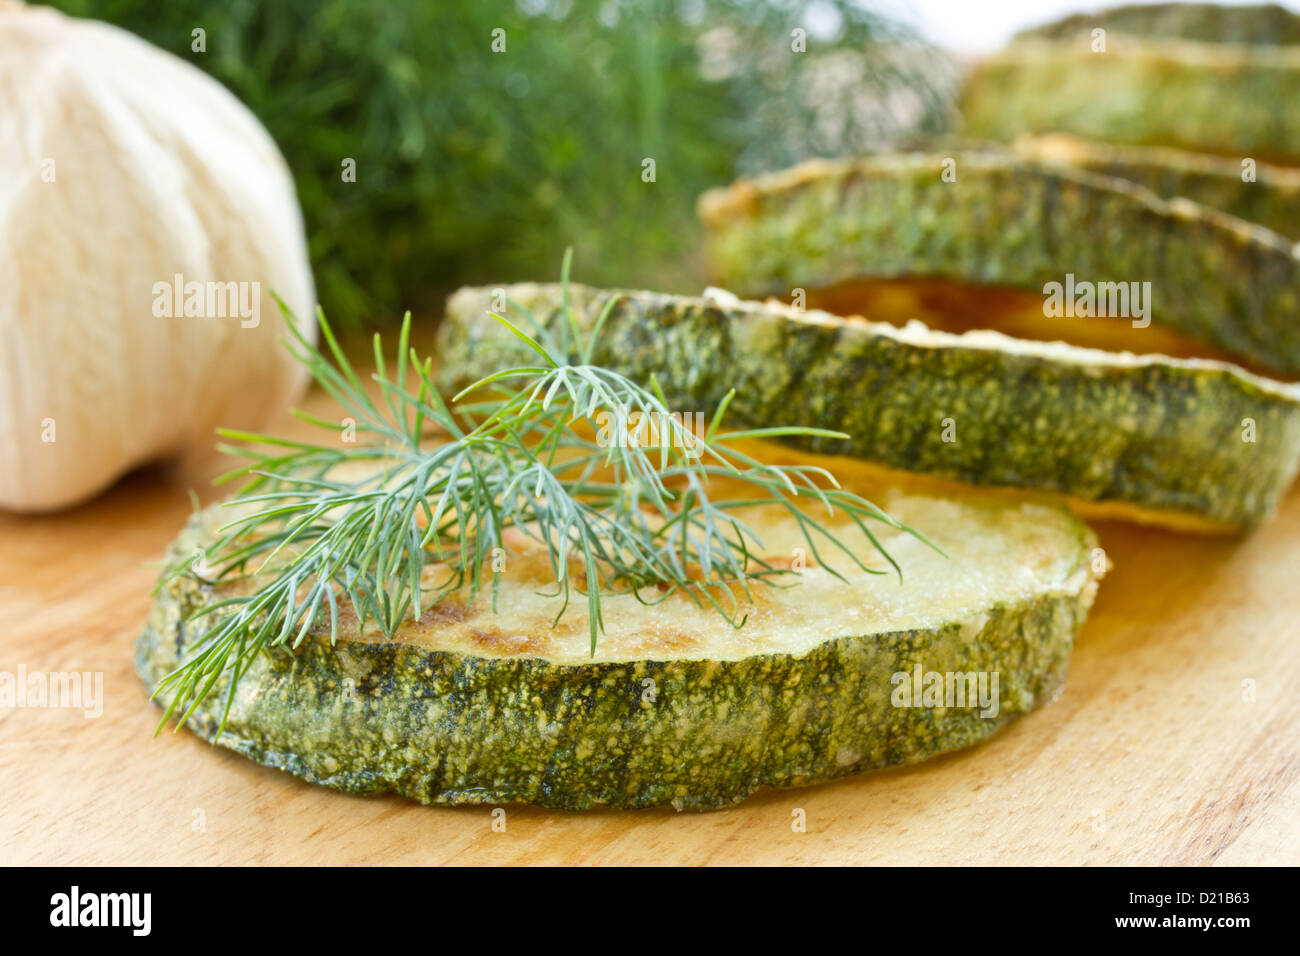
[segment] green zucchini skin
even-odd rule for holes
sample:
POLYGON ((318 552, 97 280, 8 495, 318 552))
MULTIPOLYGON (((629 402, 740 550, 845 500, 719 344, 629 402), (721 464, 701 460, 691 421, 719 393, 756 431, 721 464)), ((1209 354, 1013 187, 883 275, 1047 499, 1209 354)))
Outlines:
MULTIPOLYGON (((1074 349, 1051 356, 971 344, 969 336, 906 336, 887 326, 840 320, 822 313, 803 316, 780 304, 721 305, 709 300, 642 292, 611 293, 571 285, 571 302, 581 322, 592 322, 610 295, 619 296, 598 340, 594 361, 646 382, 655 372, 674 408, 710 414, 731 387, 738 389, 728 419, 739 425, 803 425, 841 430, 852 437, 795 442, 810 451, 855 456, 892 467, 987 486, 1043 489, 1092 503, 1132 505, 1152 513, 1197 518, 1233 527, 1251 526, 1271 514, 1300 467, 1300 397, 1294 389, 1219 363, 1152 358, 1125 363, 1099 361, 1106 354, 1074 349), (1242 422, 1254 420, 1256 442, 1242 442, 1242 422), (944 441, 944 419, 953 419, 956 441, 944 441)), ((441 386, 452 390, 501 367, 502 351, 518 349, 517 339, 486 313, 495 300, 491 288, 465 288, 452 295, 439 336, 441 386)), ((505 286, 510 302, 546 322, 559 310, 558 285, 505 286)))
POLYGON ((1300 239, 1300 170, 1256 163, 1253 181, 1243 181, 1243 163, 1238 159, 1165 147, 1134 147, 1086 141, 1070 137, 1021 137, 1011 147, 1026 158, 1063 162, 1094 173, 1130 180, 1166 199, 1183 196, 1200 204, 1265 227, 1292 240, 1300 239))
MULTIPOLYGON (((199 707, 187 726, 200 737, 317 784, 356 794, 395 792, 425 804, 530 804, 556 809, 675 807, 702 811, 738 803, 761 787, 795 787, 914 761, 980 742, 1018 715, 1053 700, 1062 686, 1073 641, 1095 593, 1095 576, 1086 565, 1096 539, 1076 521, 1077 571, 1031 597, 989 606, 974 618, 929 628, 831 639, 802 656, 770 654, 732 660, 648 660, 564 665, 537 658, 473 657, 400 643, 329 643, 328 636, 309 638, 297 652, 263 653, 238 684, 223 736, 216 735, 225 701, 225 683, 199 707), (1000 707, 997 717, 981 718, 977 709, 892 706, 891 675, 919 664, 929 671, 998 671, 1000 707), (346 679, 355 682, 352 701, 342 691, 346 679), (646 679, 655 683, 654 700, 646 700, 646 679)), ((136 671, 149 688, 176 665, 197 635, 184 618, 212 596, 207 587, 182 579, 161 592, 136 647, 136 671)), ((190 554, 199 537, 194 523, 173 546, 172 556, 190 554)))
POLYGON ((1127 181, 1005 155, 976 152, 950 154, 908 153, 835 163, 814 161, 779 174, 706 194, 700 207, 709 230, 707 252, 714 278, 742 296, 789 295, 793 288, 818 288, 866 278, 946 277, 1043 293, 1046 282, 1064 283, 1067 273, 1090 282, 1151 282, 1151 319, 1275 370, 1300 374, 1300 260, 1290 242, 1267 230, 1185 200, 1169 202, 1127 181), (946 159, 955 160, 956 182, 945 182, 941 177, 946 159))
POLYGON ((1087 35, 1067 40, 1022 40, 981 63, 972 73, 963 92, 960 107, 964 132, 974 137, 1009 140, 1022 133, 1067 132, 1093 139, 1136 145, 1162 145, 1275 160, 1300 156, 1300 114, 1286 106, 1300 100, 1300 46, 1250 46, 1109 34, 1105 53, 1093 53, 1087 35))

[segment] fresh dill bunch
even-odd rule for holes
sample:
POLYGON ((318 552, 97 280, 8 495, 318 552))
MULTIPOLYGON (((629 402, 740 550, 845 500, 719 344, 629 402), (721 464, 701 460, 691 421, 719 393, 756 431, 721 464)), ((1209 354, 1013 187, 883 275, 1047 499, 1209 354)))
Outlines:
MULTIPOLYGON (((260 652, 273 647, 297 648, 317 623, 328 618, 331 642, 338 639, 340 604, 348 601, 362 629, 371 621, 390 638, 403 621, 465 589, 469 600, 501 580, 492 557, 509 552, 505 532, 511 529, 545 548, 558 600, 557 623, 575 595, 586 601, 592 655, 604 626, 602 597, 626 593, 649 605, 680 592, 741 628, 752 582, 778 587, 795 572, 772 564, 753 551, 759 537, 739 512, 760 505, 779 506, 795 519, 815 563, 842 580, 837 561, 877 574, 833 528, 803 505, 847 516, 898 575, 902 571, 867 524, 873 521, 926 539, 870 502, 839 487, 828 470, 809 465, 767 465, 736 446, 750 438, 849 436, 806 426, 723 431, 723 420, 735 390, 720 403, 702 435, 672 414, 657 381, 646 388, 590 360, 613 298, 584 339, 567 299, 569 256, 565 256, 561 320, 544 327, 522 310, 530 330, 494 314, 531 352, 533 364, 502 369, 468 386, 447 405, 434 386, 432 362, 410 348, 410 314, 402 322, 395 364, 390 374, 378 333, 374 336, 375 399, 351 364, 322 312, 318 318, 332 362, 303 336, 285 305, 280 304, 291 337, 284 343, 367 439, 351 448, 224 430, 222 450, 248 461, 217 481, 245 480, 227 505, 234 512, 195 559, 176 560, 164 569, 158 588, 183 575, 224 589, 217 599, 195 611, 184 626, 207 627, 194 649, 154 692, 172 696, 159 728, 177 711, 181 725, 228 674, 227 715, 239 680, 260 652), (602 437, 603 422, 654 421, 662 432, 654 445, 602 437), (724 477, 746 493, 715 500, 710 484, 724 477)), ((311 424, 337 433, 338 423, 295 411, 311 424)))
POLYGON ((813 156, 837 157, 886 147, 901 137, 946 130, 960 74, 951 61, 882 5, 853 0, 277 0, 265 3, 216 0, 52 0, 58 9, 125 27, 215 77, 259 117, 282 150, 297 183, 318 292, 337 325, 353 330, 400 314, 397 303, 426 302, 462 283, 486 282, 502 275, 539 278, 552 274, 556 241, 603 250, 588 276, 596 284, 627 284, 685 292, 702 284, 694 203, 703 190, 813 156), (657 162, 657 182, 641 180, 646 157, 657 162), (340 163, 354 159, 356 176, 345 182, 340 163), (194 28, 206 30, 206 48, 194 50, 194 28), (507 46, 494 52, 492 39, 499 28, 507 46), (808 34, 796 53, 794 29, 808 34))

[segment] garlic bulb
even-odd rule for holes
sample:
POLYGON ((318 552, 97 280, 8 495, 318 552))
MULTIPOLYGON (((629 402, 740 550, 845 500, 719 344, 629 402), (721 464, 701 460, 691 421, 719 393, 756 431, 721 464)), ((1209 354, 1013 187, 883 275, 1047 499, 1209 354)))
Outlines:
POLYGON ((209 453, 217 426, 256 428, 285 406, 305 383, 306 373, 279 342, 287 332, 270 293, 279 294, 315 339, 315 294, 292 176, 267 131, 224 87, 194 67, 116 27, 0 0, 0 284, 0 508, 33 511, 59 508, 84 500, 139 464, 209 453))

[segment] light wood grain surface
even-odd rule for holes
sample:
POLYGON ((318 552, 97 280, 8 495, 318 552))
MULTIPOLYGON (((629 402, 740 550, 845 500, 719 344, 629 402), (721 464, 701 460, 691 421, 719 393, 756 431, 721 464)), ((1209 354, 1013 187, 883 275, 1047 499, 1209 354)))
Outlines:
POLYGON ((493 830, 491 808, 428 809, 395 797, 356 798, 309 785, 181 733, 150 737, 159 715, 132 670, 132 645, 148 610, 155 562, 191 509, 183 482, 157 471, 134 474, 91 505, 52 517, 0 516, 0 671, 102 673, 102 715, 88 718, 77 709, 0 708, 0 862, 59 864, 782 864, 787 863, 1300 864, 1300 493, 1292 493, 1277 518, 1250 536, 1232 539, 1188 536, 1117 523, 1095 525, 1114 565, 1081 636, 1062 697, 983 745, 924 764, 800 790, 765 793, 733 809, 703 814, 663 811, 563 813, 508 806, 504 831, 493 830), (804 833, 791 827, 800 809, 807 820, 804 833))

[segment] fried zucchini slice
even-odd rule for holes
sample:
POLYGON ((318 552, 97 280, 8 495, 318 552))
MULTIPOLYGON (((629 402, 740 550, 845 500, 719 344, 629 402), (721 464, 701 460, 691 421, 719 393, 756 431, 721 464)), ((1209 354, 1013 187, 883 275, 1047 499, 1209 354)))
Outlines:
POLYGON ((1136 145, 1168 146, 1283 163, 1300 158, 1300 113, 1285 106, 1300 100, 1300 45, 1257 45, 1211 42, 1110 32, 1103 52, 1094 51, 1090 35, 1081 34, 1058 40, 1031 38, 1015 41, 999 53, 979 63, 967 81, 959 106, 966 135, 1005 141, 1026 133, 1066 132, 1097 140, 1136 145))
MULTIPOLYGON (((730 298, 692 298, 645 292, 611 292, 573 285, 569 297, 579 324, 593 324, 611 296, 616 298, 598 340, 593 361, 645 381, 655 374, 676 409, 709 413, 733 386, 738 392, 729 416, 754 426, 801 425, 841 430, 851 438, 810 440, 800 447, 824 453, 851 455, 891 468, 977 485, 1053 491, 1083 505, 1087 514, 1112 515, 1188 529, 1222 531, 1251 526, 1271 514, 1300 467, 1300 391, 1225 363, 1198 359, 1178 360, 1015 339, 990 330, 951 335, 914 323, 900 327, 730 298)), ((452 390, 499 368, 508 353, 526 363, 519 341, 488 314, 501 296, 486 287, 461 289, 451 296, 439 338, 442 384, 452 390)), ((514 321, 553 322, 562 302, 559 285, 521 284, 501 287, 514 321)))
POLYGON ((788 295, 792 288, 816 289, 856 279, 934 277, 1021 289, 1043 295, 1052 281, 1064 285, 1070 277, 1123 294, 1121 306, 1139 326, 1151 320, 1276 372, 1300 374, 1300 259, 1290 241, 1264 228, 1183 199, 1166 200, 1126 180, 994 152, 902 153, 841 162, 815 161, 775 174, 706 193, 700 202, 711 272, 716 281, 743 296, 788 295), (955 172, 955 181, 944 180, 945 169, 955 172))
MULTIPOLYGON (((753 585, 746 623, 740 629, 678 592, 651 606, 627 595, 603 598, 606 631, 591 655, 584 606, 574 606, 552 627, 557 608, 545 553, 515 541, 493 609, 491 592, 448 598, 387 639, 344 615, 337 644, 319 627, 296 652, 262 653, 236 686, 224 734, 217 738, 228 685, 220 683, 187 724, 195 733, 261 763, 352 794, 393 791, 427 804, 525 803, 560 809, 674 807, 702 810, 734 804, 762 787, 792 787, 915 761, 980 742, 1018 715, 1051 701, 1063 686, 1069 654, 1105 566, 1090 530, 1059 505, 971 492, 953 499, 888 487, 862 462, 830 462, 841 481, 933 538, 947 557, 887 527, 879 535, 903 569, 902 579, 841 569, 845 582, 810 563, 790 587, 753 585)), ((183 577, 162 590, 136 646, 136 669, 150 689, 183 659, 200 635, 187 618, 224 591, 183 577)), ((747 513, 772 560, 788 560, 803 540, 788 514, 747 513)), ((190 556, 222 516, 201 513, 172 546, 170 558, 190 556)), ((769 448, 769 461, 798 461, 790 449, 769 448)))
POLYGON ((1293 241, 1300 237, 1300 170, 1285 167, 1168 147, 1136 147, 1101 143, 1063 134, 1018 137, 1010 148, 1026 158, 1059 163, 1129 180, 1169 200, 1180 196, 1265 227, 1293 241))

